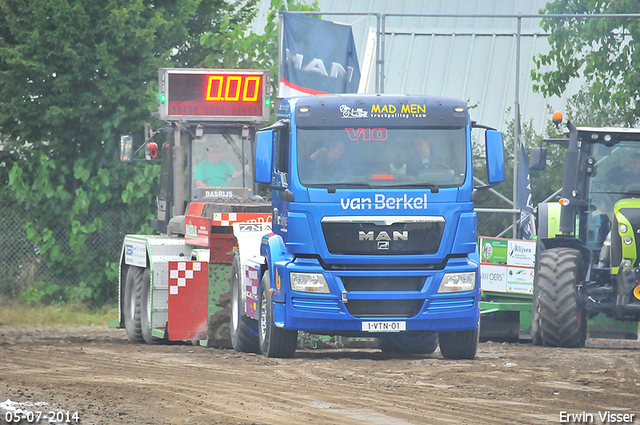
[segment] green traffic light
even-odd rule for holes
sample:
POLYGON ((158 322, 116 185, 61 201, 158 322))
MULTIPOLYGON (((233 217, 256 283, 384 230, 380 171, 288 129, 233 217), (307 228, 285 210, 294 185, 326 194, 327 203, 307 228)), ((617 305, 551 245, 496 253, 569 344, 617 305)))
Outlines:
POLYGON ((265 104, 266 106, 270 106, 271 105, 271 101, 270 98, 267 97, 265 100, 265 104))
POLYGON ((162 94, 161 96, 160 94, 160 99, 162 104, 164 104, 166 100, 166 95, 162 94))

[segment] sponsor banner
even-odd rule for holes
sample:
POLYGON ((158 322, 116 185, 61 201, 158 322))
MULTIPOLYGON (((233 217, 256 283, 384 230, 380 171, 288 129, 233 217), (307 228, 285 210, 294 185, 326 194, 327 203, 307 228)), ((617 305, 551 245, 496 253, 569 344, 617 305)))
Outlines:
POLYGON ((423 194, 419 196, 409 196, 405 194, 402 196, 392 197, 388 197, 383 194, 374 194, 374 197, 366 197, 344 198, 340 198, 340 204, 343 210, 379 210, 383 209, 396 210, 418 210, 427 209, 427 195, 423 194))
POLYGON ((206 217, 186 216, 185 225, 185 243, 198 246, 209 246, 209 240, 211 221, 206 217))
POLYGON ((231 226, 235 223, 264 223, 271 222, 272 218, 272 213, 213 213, 211 222, 213 226, 231 226))
POLYGON ((304 94, 343 93, 356 93, 359 85, 360 73, 354 39, 350 26, 341 25, 315 18, 283 12, 282 17, 282 29, 279 97, 289 97, 304 94))
POLYGON ((507 293, 512 293, 532 295, 533 291, 534 273, 534 268, 507 267, 507 293))
POLYGON ((481 287, 484 291, 497 292, 507 292, 507 267, 484 264, 480 264, 481 280, 481 287))
POLYGON ((531 295, 533 291, 533 286, 535 267, 535 261, 536 241, 512 239, 505 239, 481 237, 479 245, 481 262, 480 268, 481 272, 481 286, 484 291, 531 295))
MULTIPOLYGON (((376 119, 386 118, 395 119, 402 118, 406 119, 413 118, 427 118, 427 106, 423 103, 417 103, 415 104, 404 104, 400 105, 388 104, 373 104, 369 109, 362 107, 353 108, 347 105, 341 105, 339 109, 342 119, 378 118, 376 119)), ((373 129, 377 131, 382 129, 373 129)))
POLYGON ((124 256, 125 264, 139 267, 146 268, 147 264, 146 245, 146 241, 142 240, 138 240, 126 238, 124 245, 124 256))
POLYGON ((508 242, 508 248, 507 265, 512 266, 529 267, 534 268, 535 266, 536 241, 518 240, 509 239, 508 242))
POLYGON ((480 237, 480 255, 482 263, 497 264, 507 264, 508 244, 508 240, 492 238, 480 237))

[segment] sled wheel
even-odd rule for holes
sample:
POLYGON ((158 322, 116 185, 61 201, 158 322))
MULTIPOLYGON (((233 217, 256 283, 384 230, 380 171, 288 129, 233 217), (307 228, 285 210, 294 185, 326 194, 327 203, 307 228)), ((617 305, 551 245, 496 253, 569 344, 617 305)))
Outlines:
POLYGON ((129 266, 126 277, 123 307, 124 322, 127 338, 132 343, 143 343, 144 339, 142 334, 141 315, 141 285, 144 269, 133 266, 129 266))
POLYGON ((151 317, 152 301, 151 278, 151 272, 149 268, 145 268, 141 278, 141 314, 140 316, 141 320, 142 334, 144 341, 148 344, 157 344, 163 342, 163 339, 153 336, 152 337, 151 317))
POLYGON ((240 260, 238 255, 235 255, 232 267, 231 282, 231 312, 230 317, 231 339, 233 348, 237 351, 241 352, 260 353, 260 345, 258 333, 258 322, 245 315, 242 306, 242 280, 240 274, 240 260))

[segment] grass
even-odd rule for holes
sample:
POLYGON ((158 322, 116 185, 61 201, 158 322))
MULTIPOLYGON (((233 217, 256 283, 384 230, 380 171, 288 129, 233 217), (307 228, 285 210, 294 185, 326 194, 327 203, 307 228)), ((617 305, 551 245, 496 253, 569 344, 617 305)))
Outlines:
POLYGON ((89 308, 85 306, 76 304, 32 305, 30 305, 18 301, 0 302, 0 327, 70 327, 89 326, 93 325, 98 326, 107 326, 109 320, 114 319, 118 317, 118 311, 117 306, 106 306, 99 308, 89 308))

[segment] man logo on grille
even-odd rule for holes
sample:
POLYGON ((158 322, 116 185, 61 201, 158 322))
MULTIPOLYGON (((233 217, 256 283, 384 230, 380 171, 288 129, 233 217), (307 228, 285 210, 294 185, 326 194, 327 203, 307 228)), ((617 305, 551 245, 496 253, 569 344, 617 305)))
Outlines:
POLYGON ((359 241, 396 241, 408 241, 408 231, 393 231, 391 237, 387 231, 381 231, 376 234, 372 231, 367 232, 360 230, 359 233, 359 241))

